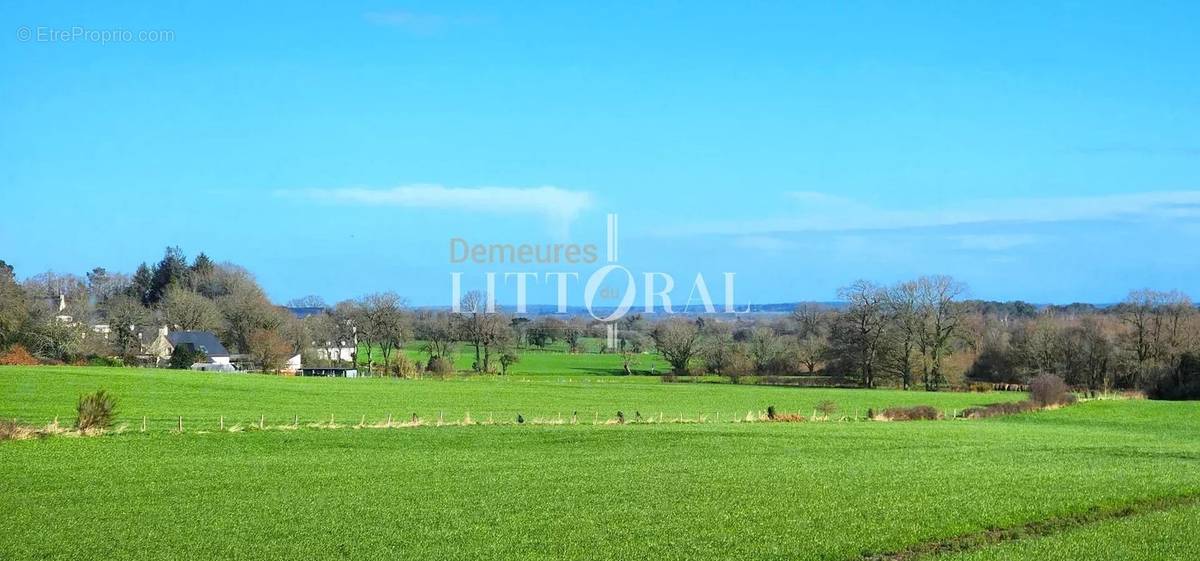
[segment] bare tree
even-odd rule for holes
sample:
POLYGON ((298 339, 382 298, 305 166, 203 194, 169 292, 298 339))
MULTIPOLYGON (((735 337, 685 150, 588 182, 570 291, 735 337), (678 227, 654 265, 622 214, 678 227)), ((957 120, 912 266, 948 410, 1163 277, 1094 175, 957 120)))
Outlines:
POLYGON ((674 318, 658 323, 652 332, 652 337, 658 351, 672 366, 674 373, 681 375, 688 375, 690 362, 697 354, 699 350, 700 331, 695 322, 680 318, 674 318))
POLYGON ((900 378, 903 389, 909 389, 913 383, 915 354, 924 334, 926 325, 922 307, 922 286, 918 281, 901 282, 886 291, 886 307, 890 325, 889 334, 892 340, 891 360, 887 362, 900 378))
POLYGON ((812 333, 798 340, 795 345, 796 358, 806 369, 808 374, 814 374, 819 366, 825 362, 829 349, 829 342, 828 335, 821 333, 812 333))
POLYGON ((957 300, 966 292, 966 286, 950 277, 940 276, 921 277, 917 282, 921 308, 925 317, 925 328, 921 344, 928 358, 925 379, 926 390, 936 390, 946 382, 943 360, 951 350, 951 342, 959 335, 966 309, 962 302, 957 300))
POLYGON ((257 329, 247 336, 248 348, 248 353, 253 361, 265 372, 278 372, 284 367, 290 355, 291 347, 279 334, 272 330, 264 329, 257 329))
POLYGON ((385 371, 390 367, 391 358, 396 349, 401 348, 409 336, 411 328, 405 311, 406 301, 391 291, 367 295, 361 299, 358 306, 361 316, 360 335, 364 337, 368 346, 368 371, 373 372, 372 362, 374 347, 378 346, 384 361, 385 371))
POLYGON ((196 330, 205 330, 214 331, 218 330, 222 322, 221 313, 215 302, 189 289, 173 285, 166 290, 160 306, 165 321, 181 330, 189 331, 196 330))
POLYGON ((777 360, 782 350, 779 338, 771 328, 764 326, 754 328, 748 342, 748 351, 753 363, 755 372, 763 375, 772 373, 777 365, 777 360))
POLYGON ((438 360, 452 362, 456 337, 456 330, 450 316, 445 313, 426 311, 419 314, 416 321, 416 337, 424 342, 424 351, 430 356, 427 364, 431 365, 438 360))
POLYGON ((455 317, 455 324, 459 339, 465 341, 474 348, 475 360, 472 368, 477 372, 483 371, 484 367, 483 356, 484 340, 485 338, 483 324, 486 313, 483 294, 479 291, 473 290, 464 294, 460 302, 460 311, 455 317))
POLYGON ((105 303, 103 311, 113 335, 114 352, 123 357, 129 359, 136 356, 140 351, 140 341, 137 334, 137 327, 148 321, 151 316, 150 311, 144 307, 138 298, 125 294, 121 294, 110 297, 105 303))
POLYGON ((308 295, 293 299, 288 301, 287 306, 297 308, 321 308, 323 309, 328 307, 324 299, 318 295, 308 295))
POLYGON ((224 318, 224 325, 221 333, 223 342, 242 352, 248 352, 249 335, 258 330, 268 330, 273 331, 279 328, 283 319, 282 312, 269 301, 265 293, 249 275, 234 274, 226 277, 222 290, 225 294, 217 298, 216 302, 224 318))
POLYGON ((883 338, 887 322, 884 289, 868 281, 861 280, 839 290, 839 297, 850 304, 841 316, 835 331, 835 340, 843 358, 857 370, 863 386, 870 388, 875 387, 880 361, 883 354, 883 338))

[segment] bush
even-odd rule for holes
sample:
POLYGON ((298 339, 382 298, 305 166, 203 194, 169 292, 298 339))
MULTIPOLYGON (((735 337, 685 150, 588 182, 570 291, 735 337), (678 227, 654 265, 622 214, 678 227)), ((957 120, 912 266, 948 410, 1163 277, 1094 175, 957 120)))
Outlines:
POLYGON ((8 365, 29 366, 38 365, 39 361, 29 353, 25 347, 19 344, 15 344, 6 351, 0 355, 0 365, 8 365))
POLYGON ((960 413, 960 417, 970 419, 976 419, 1015 414, 1039 410, 1043 407, 1031 401, 1021 401, 1019 402, 1006 402, 986 405, 982 407, 973 407, 965 409, 960 413))
POLYGON ((1159 400, 1193 400, 1200 399, 1200 355, 1187 353, 1182 356, 1179 366, 1173 372, 1167 373, 1156 380, 1147 392, 1149 398, 1159 400))
POLYGON ((432 374, 439 377, 445 377, 453 375, 456 371, 453 362, 448 358, 440 356, 431 356, 427 363, 426 370, 432 374))
POLYGON ((169 368, 174 369, 190 369, 193 364, 207 362, 208 358, 204 352, 196 349, 193 345, 187 344, 182 344, 173 348, 169 363, 169 368))
POLYGON ((882 420, 895 421, 936 420, 943 418, 942 412, 931 406, 919 405, 911 407, 895 407, 886 409, 880 413, 877 418, 882 420))
POLYGON ((76 429, 85 432, 103 430, 111 426, 115 414, 117 402, 116 398, 104 390, 99 390, 92 394, 81 395, 77 405, 77 419, 75 425, 76 429))
POLYGON ((519 362, 520 356, 512 350, 506 350, 500 355, 499 360, 501 367, 501 372, 503 375, 507 375, 509 367, 519 362))
POLYGON ((977 382, 973 382, 968 386, 969 391, 976 393, 989 393, 993 391, 993 386, 991 383, 977 382))
POLYGON ((20 423, 14 420, 0 420, 0 441, 9 440, 21 440, 31 438, 37 436, 43 436, 45 434, 31 426, 20 423))
POLYGON ((399 353, 397 357, 391 362, 388 373, 392 376, 403 378, 415 378, 418 373, 418 366, 403 353, 399 353))
POLYGON ((1049 374, 1042 374, 1030 381, 1030 401, 1043 407, 1071 403, 1073 399, 1066 384, 1060 377, 1049 374))
POLYGON ((118 357, 111 357, 97 356, 89 359, 88 365, 92 366, 109 367, 124 367, 124 361, 118 357))
POLYGON ((830 400, 823 400, 816 405, 816 411, 822 416, 827 418, 834 414, 838 409, 836 403, 830 400))

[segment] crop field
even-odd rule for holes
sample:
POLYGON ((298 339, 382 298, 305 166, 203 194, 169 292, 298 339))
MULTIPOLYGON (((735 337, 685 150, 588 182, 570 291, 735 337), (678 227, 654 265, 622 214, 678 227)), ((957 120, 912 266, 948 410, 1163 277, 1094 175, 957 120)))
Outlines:
POLYGON ((942 557, 947 561, 1037 561, 1049 559, 1069 559, 1075 561, 1104 561, 1118 559, 1123 561, 1180 560, 1196 558, 1200 540, 1196 535, 1196 523, 1200 518, 1200 506, 1192 505, 1120 519, 1107 521, 1044 538, 1022 540, 966 553, 942 557))
POLYGON ((766 408, 805 410, 828 398, 844 409, 922 403, 951 408, 1022 397, 1010 394, 965 394, 662 383, 648 378, 540 376, 454 380, 308 379, 127 369, 0 368, 0 417, 43 422, 57 414, 68 421, 77 394, 103 387, 119 395, 122 423, 148 416, 162 424, 182 414, 191 426, 182 433, 132 428, 121 434, 0 442, 0 559, 300 559, 899 559, 1001 529, 1048 521, 1053 531, 945 554, 948 559, 1181 559, 1200 546, 1194 527, 1200 484, 1200 404, 1095 400, 1056 410, 974 421, 649 424, 483 425, 385 429, 213 430, 217 414, 251 424, 264 411, 306 417, 398 414, 495 410, 495 414, 656 409, 687 415, 766 408), (1056 528, 1052 522, 1097 512, 1086 524, 1056 528))
POLYGON ((68 367, 0 368, 0 418, 16 418, 36 425, 71 418, 78 395, 104 388, 120 399, 119 420, 139 427, 144 416, 150 428, 176 428, 179 416, 191 428, 214 428, 222 415, 228 423, 256 423, 264 416, 269 424, 326 421, 332 416, 337 423, 378 422, 392 415, 397 419, 410 418, 414 413, 424 419, 458 420, 469 413, 477 420, 513 421, 519 413, 529 419, 576 415, 582 421, 604 420, 621 411, 632 419, 636 416, 718 420, 730 420, 774 406, 779 410, 809 416, 821 401, 833 401, 837 416, 865 416, 868 409, 899 405, 929 404, 950 413, 970 406, 1024 398, 1023 394, 1009 392, 984 394, 905 392, 895 390, 811 389, 700 383, 663 384, 657 377, 626 376, 554 375, 460 377, 452 380, 372 378, 343 379, 242 374, 224 374, 154 369, 68 367))

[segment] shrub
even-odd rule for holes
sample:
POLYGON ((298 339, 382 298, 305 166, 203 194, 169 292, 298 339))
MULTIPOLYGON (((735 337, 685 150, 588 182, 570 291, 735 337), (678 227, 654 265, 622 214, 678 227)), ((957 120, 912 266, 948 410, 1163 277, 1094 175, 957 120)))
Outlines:
POLYGON ((1049 374, 1042 374, 1030 381, 1030 401, 1041 406, 1049 406, 1065 404, 1073 401, 1072 397, 1066 384, 1060 377, 1049 374))
POLYGON ((1031 401, 1021 401, 1019 402, 1008 402, 991 404, 980 407, 973 407, 965 409, 959 414, 960 417, 970 419, 986 418, 998 416, 1009 415, 1039 410, 1043 407, 1031 401))
POLYGON ((175 347, 172 352, 169 363, 169 368, 174 369, 189 369, 193 364, 207 362, 208 358, 205 353, 197 349, 193 345, 187 344, 182 344, 175 347))
POLYGON ((426 370, 436 376, 443 378, 454 374, 455 370, 453 362, 446 357, 438 356, 431 356, 427 363, 426 370))
POLYGON ((27 366, 38 365, 39 361, 29 353, 25 347, 19 344, 15 344, 3 353, 0 353, 0 365, 12 365, 27 366))
POLYGON ((9 440, 21 440, 31 438, 37 436, 44 436, 44 434, 33 427, 20 423, 14 420, 0 420, 0 441, 9 440))
POLYGON ((935 420, 943 418, 942 413, 934 407, 925 405, 920 405, 911 407, 894 407, 886 409, 879 414, 878 418, 883 420, 896 421, 935 420))
POLYGON ((1185 353, 1181 358, 1179 366, 1172 372, 1167 373, 1157 379, 1149 389, 1147 393, 1151 399, 1162 400, 1191 400, 1200 399, 1200 355, 1185 353))
POLYGON ((518 354, 511 350, 506 350, 500 355, 499 360, 501 367, 501 375, 507 375, 509 367, 519 362, 520 358, 518 354))
POLYGON ((771 420, 775 420, 776 418, 776 411, 774 406, 770 405, 767 409, 767 418, 771 420))
POLYGON ((416 378, 418 371, 418 366, 403 353, 399 354, 390 365, 389 370, 389 374, 395 377, 408 378, 416 378))
POLYGON ((993 385, 989 383, 979 382, 974 382, 969 385, 969 391, 976 393, 990 393, 993 389, 993 385))
POLYGON ((96 356, 89 359, 88 364, 91 366, 114 367, 124 367, 124 361, 118 357, 112 357, 96 356))
POLYGON ((77 405, 77 419, 74 427, 83 432, 103 430, 111 426, 115 413, 117 401, 115 397, 103 390, 99 390, 92 394, 81 395, 77 405))
POLYGON ((822 416, 827 418, 836 413, 838 407, 835 402, 828 400, 823 400, 817 404, 816 411, 822 415, 822 416))

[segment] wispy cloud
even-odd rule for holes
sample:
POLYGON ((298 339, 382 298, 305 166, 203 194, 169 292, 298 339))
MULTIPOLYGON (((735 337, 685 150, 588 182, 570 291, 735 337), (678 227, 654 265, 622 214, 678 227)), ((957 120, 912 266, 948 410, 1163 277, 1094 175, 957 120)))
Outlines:
POLYGON ((797 243, 777 237, 765 235, 751 235, 736 238, 735 243, 736 247, 761 251, 776 253, 796 249, 799 247, 797 243))
POLYGON ((565 234, 573 220, 594 204, 594 197, 587 191, 574 191, 552 186, 523 188, 501 187, 477 187, 469 188, 449 187, 433 184, 417 184, 381 189, 359 188, 305 189, 276 191, 279 196, 296 197, 324 203, 448 210, 466 212, 519 215, 534 215, 545 219, 556 233, 565 234))
POLYGON ((796 205, 787 215, 740 221, 695 222, 661 227, 654 233, 667 235, 723 234, 745 236, 790 232, 839 232, 911 229, 1006 223, 1049 223, 1110 220, 1183 219, 1200 218, 1200 191, 1172 191, 1090 196, 999 199, 982 199, 969 202, 907 209, 882 207, 865 202, 817 192, 793 192, 786 195, 796 205))
POLYGON ((956 242, 959 248, 966 250, 999 252, 1022 246, 1033 244, 1038 241, 1038 237, 1028 234, 963 234, 949 237, 952 241, 956 242))
POLYGON ((433 35, 445 31, 448 27, 476 23, 478 18, 456 17, 444 15, 396 10, 365 13, 364 18, 370 23, 381 26, 396 28, 415 35, 433 35))

